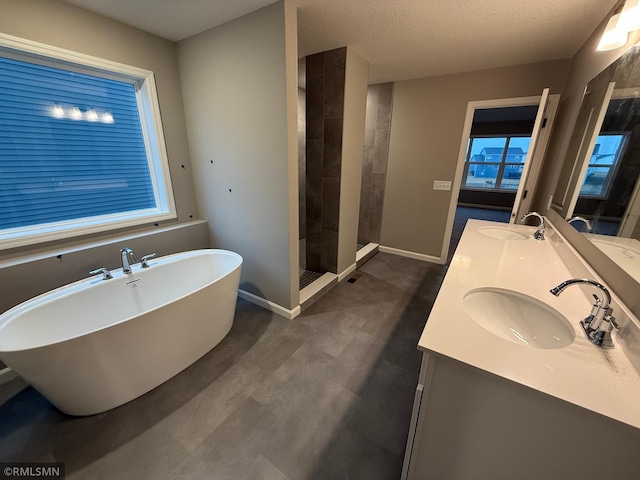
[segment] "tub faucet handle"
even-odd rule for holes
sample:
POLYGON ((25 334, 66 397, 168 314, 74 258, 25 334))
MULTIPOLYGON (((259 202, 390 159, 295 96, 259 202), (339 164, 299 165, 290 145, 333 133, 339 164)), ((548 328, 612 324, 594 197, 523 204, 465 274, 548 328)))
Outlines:
POLYGON ((96 269, 89 272, 91 276, 95 275, 102 274, 102 279, 104 280, 108 280, 113 278, 112 274, 110 272, 107 268, 102 267, 97 269, 96 269))
POLYGON ((141 258, 141 267, 143 268, 147 268, 149 267, 148 260, 152 259, 152 258, 156 257, 156 253, 153 253, 145 255, 141 258))

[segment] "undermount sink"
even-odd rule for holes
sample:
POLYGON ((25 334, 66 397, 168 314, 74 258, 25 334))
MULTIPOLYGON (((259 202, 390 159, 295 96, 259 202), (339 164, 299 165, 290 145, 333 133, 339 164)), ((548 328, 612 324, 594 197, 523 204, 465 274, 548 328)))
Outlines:
POLYGON ((575 340, 575 330, 564 316, 539 300, 524 294, 510 290, 497 288, 479 288, 468 291, 463 300, 463 306, 468 315, 479 325, 488 331, 501 338, 515 343, 541 349, 552 349, 561 348, 569 345, 575 340))
POLYGON ((494 238, 502 240, 526 240, 528 237, 528 235, 507 228, 495 227, 483 227, 478 229, 479 233, 488 237, 494 238))
POLYGON ((633 260, 640 259, 640 252, 632 247, 627 245, 614 243, 597 239, 592 239, 591 242, 606 254, 611 257, 615 257, 616 260, 633 260))

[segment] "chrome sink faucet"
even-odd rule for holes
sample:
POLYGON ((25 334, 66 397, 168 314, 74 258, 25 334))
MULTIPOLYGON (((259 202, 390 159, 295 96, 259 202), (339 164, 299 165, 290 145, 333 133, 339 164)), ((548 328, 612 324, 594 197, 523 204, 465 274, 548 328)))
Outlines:
POLYGON ((121 251, 122 269, 125 274, 132 274, 131 265, 139 262, 139 261, 133 251, 129 248, 122 248, 121 251), (130 262, 131 259, 131 264, 130 262))
POLYGON ((584 223, 586 227, 586 231, 589 232, 593 229, 590 223, 587 219, 580 216, 576 216, 568 220, 568 223, 571 224, 576 221, 580 221, 584 223))
POLYGON ((607 288, 599 282, 590 279, 580 278, 575 278, 563 282, 549 291, 556 296, 557 296, 569 286, 577 284, 589 284, 599 289, 602 294, 603 298, 601 299, 594 293, 595 302, 588 317, 580 321, 581 327, 588 339, 594 344, 603 348, 614 348, 611 336, 613 328, 619 330, 620 328, 612 315, 613 310, 610 306, 611 296, 607 288))
POLYGON ((533 216, 537 217, 539 220, 539 224, 536 231, 534 233, 534 239, 539 240, 544 240, 545 225, 543 216, 536 212, 530 212, 522 217, 519 221, 523 223, 527 218, 533 216))

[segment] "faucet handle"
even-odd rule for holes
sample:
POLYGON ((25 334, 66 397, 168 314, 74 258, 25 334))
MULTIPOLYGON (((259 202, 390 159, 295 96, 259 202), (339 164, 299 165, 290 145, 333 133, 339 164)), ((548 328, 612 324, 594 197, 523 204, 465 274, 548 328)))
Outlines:
POLYGON ((594 300, 591 311, 588 317, 585 318, 581 323, 586 326, 590 326, 593 321, 598 317, 599 313, 601 316, 601 308, 602 302, 598 296, 592 293, 594 300))
POLYGON ((107 268, 101 267, 99 268, 91 271, 88 273, 92 276, 95 275, 102 274, 102 279, 104 280, 108 280, 113 278, 112 274, 110 272, 107 268))
POLYGON ((604 317, 604 320, 609 322, 616 330, 620 330, 620 326, 619 325, 616 321, 614 315, 613 317, 610 313, 606 313, 604 317))
POLYGON ((149 267, 148 260, 152 259, 152 258, 156 257, 156 253, 152 253, 150 254, 144 255, 141 260, 141 267, 143 268, 147 268, 149 267))

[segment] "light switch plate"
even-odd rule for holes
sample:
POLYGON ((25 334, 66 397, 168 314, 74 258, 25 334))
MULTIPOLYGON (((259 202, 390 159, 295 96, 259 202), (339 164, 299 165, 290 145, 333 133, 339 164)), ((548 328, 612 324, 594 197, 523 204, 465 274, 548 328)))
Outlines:
POLYGON ((437 190, 450 191, 451 189, 451 181, 434 180, 433 189, 433 190, 437 190))

